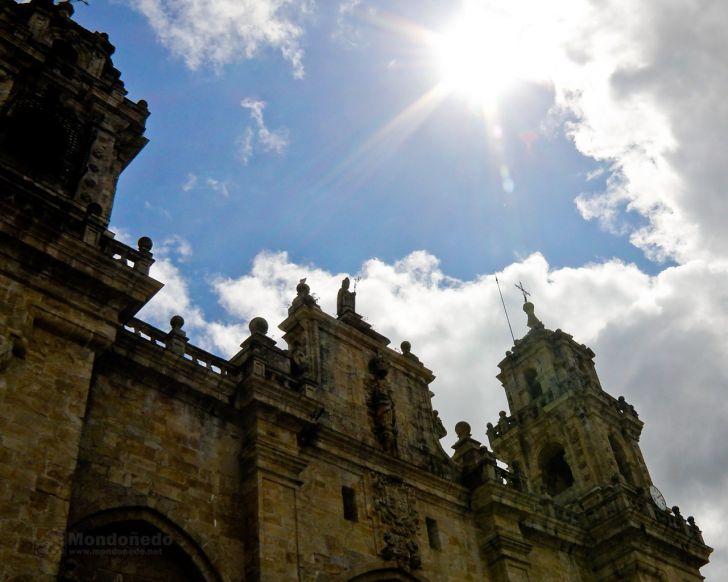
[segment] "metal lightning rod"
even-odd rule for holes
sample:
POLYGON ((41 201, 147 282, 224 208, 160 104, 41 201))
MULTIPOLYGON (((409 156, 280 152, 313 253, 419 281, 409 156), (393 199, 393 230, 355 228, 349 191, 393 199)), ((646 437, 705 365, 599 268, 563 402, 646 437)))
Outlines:
POLYGON ((495 278, 498 288, 499 293, 508 325, 511 336, 515 345, 515 338, 513 333, 506 306, 503 297, 497 276, 495 278))

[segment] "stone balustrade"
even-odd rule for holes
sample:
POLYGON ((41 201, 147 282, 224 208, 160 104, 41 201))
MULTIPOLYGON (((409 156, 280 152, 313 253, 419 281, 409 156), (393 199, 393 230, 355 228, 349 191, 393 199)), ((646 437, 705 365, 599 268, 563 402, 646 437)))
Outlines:
POLYGON ((512 416, 508 416, 504 410, 499 413, 499 420, 495 426, 491 423, 487 423, 486 433, 491 441, 504 435, 511 428, 517 425, 517 420, 512 416))
POLYGON ((152 241, 147 237, 140 238, 138 244, 138 251, 112 238, 102 237, 100 242, 102 250, 105 254, 143 274, 148 275, 153 261, 151 250, 152 246, 152 241))
POLYGON ((233 373, 235 369, 229 362, 202 349, 189 344, 185 334, 180 330, 184 321, 177 320, 178 316, 174 316, 172 324, 172 331, 167 333, 162 331, 147 323, 135 318, 124 324, 124 330, 138 338, 149 342, 179 355, 185 359, 218 375, 225 376, 233 373))
POLYGON ((635 418, 639 418, 634 408, 631 404, 627 403, 623 396, 619 396, 619 398, 615 400, 612 398, 614 406, 620 414, 625 415, 629 415, 635 418))
POLYGON ((503 485, 514 488, 518 491, 526 491, 526 482, 525 477, 521 474, 507 470, 507 469, 500 467, 496 465, 494 469, 495 475, 495 480, 503 485))

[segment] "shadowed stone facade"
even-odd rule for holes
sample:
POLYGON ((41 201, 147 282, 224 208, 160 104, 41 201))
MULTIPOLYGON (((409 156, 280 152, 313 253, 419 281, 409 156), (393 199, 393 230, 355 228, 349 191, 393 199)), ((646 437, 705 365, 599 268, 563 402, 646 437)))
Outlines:
POLYGON ((468 423, 458 423, 452 458, 439 444, 446 431, 431 403, 432 374, 404 342, 398 352, 356 312, 355 297, 346 279, 337 297, 337 317, 322 312, 304 279, 280 328, 285 341, 279 346, 267 335, 268 322, 255 317, 238 354, 226 361, 189 344, 181 317, 172 318, 170 331, 159 330, 133 317, 162 285, 149 277, 153 243, 143 236, 136 250, 118 242, 107 228, 118 175, 144 145, 145 102, 131 103, 110 58, 113 49, 105 35, 86 31, 72 21, 72 6, 37 0, 24 4, 0 0, 0 580, 199 581, 475 581, 694 582, 710 553, 694 520, 668 508, 653 485, 638 444, 642 424, 632 406, 603 392, 593 365, 593 353, 564 332, 545 329, 529 302, 524 305, 530 329, 499 364, 510 410, 486 428, 492 451, 472 437, 468 423))

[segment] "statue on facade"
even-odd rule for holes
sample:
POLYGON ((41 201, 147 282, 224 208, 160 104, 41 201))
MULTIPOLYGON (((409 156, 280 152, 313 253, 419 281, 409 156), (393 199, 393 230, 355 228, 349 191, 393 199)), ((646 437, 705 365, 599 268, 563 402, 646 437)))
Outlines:
POLYGON ((347 313, 356 313, 355 307, 356 292, 349 290, 350 284, 349 276, 343 279, 343 281, 337 295, 337 316, 341 317, 347 313))
POLYGON ((396 451, 396 440, 397 434, 396 421, 393 398, 387 389, 383 387, 380 387, 372 393, 370 400, 370 406, 375 428, 375 433, 383 449, 387 452, 392 453, 396 451))
POLYGON ((373 425, 373 431, 384 450, 395 454, 397 446, 397 426, 394 402, 391 393, 391 388, 386 379, 389 372, 389 365, 381 351, 377 352, 369 363, 369 389, 370 393, 368 401, 370 415, 373 425))

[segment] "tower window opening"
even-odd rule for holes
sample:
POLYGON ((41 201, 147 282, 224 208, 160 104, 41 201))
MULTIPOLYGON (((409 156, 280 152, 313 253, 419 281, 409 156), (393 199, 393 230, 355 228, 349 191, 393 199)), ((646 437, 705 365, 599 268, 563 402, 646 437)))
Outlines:
POLYGON ((574 482, 572 471, 565 457, 565 452, 562 446, 557 445, 546 448, 542 454, 541 470, 543 477, 543 483, 546 490, 551 496, 556 496, 570 488, 574 482))
POLYGON ((633 483, 632 473, 624 450, 614 436, 610 434, 609 439, 610 445, 614 455, 620 473, 628 483, 633 483))
POLYGON ((6 129, 0 136, 0 144, 4 156, 8 155, 27 170, 37 173, 39 177, 56 180, 60 178, 64 186, 70 186, 78 178, 82 161, 88 145, 88 132, 73 112, 66 110, 59 105, 59 96, 52 90, 42 97, 32 96, 22 96, 15 101, 7 121, 6 129))
POLYGON ((542 395, 543 391, 539 381, 537 379, 537 371, 532 368, 525 369, 524 376, 529 394, 531 399, 535 399, 542 395))
POLYGON ((358 520, 357 508, 356 501, 356 494, 354 489, 343 485, 341 489, 343 506, 343 515, 345 520, 357 522, 358 520))

